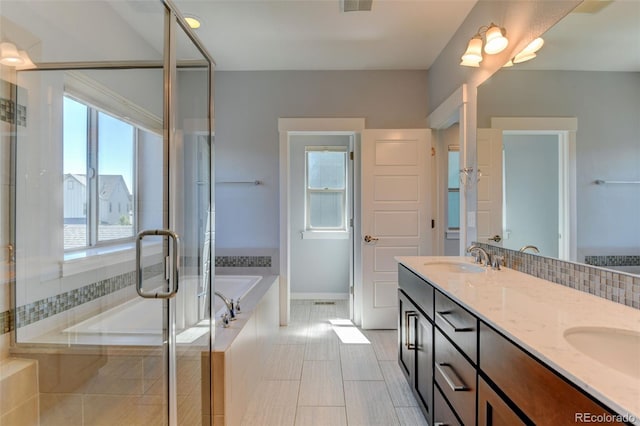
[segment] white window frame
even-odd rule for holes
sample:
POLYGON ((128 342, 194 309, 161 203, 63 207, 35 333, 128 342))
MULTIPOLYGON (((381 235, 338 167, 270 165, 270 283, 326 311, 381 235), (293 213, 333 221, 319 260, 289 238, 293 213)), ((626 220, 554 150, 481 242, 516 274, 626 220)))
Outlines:
MULTIPOLYGON (((456 192, 461 193, 460 189, 460 185, 456 188, 450 188, 448 176, 451 165, 449 159, 449 152, 460 152, 460 145, 448 145, 447 150, 447 176, 446 201, 447 199, 446 208, 447 214, 445 215, 446 219, 446 239, 451 240, 455 240, 459 239, 460 230, 460 226, 453 228, 449 226, 449 210, 450 206, 448 201, 449 199, 449 194, 452 192, 456 192)), ((456 169, 458 166, 456 163, 456 169)))
POLYGON ((349 188, 348 170, 349 168, 349 147, 345 146, 305 146, 305 153, 305 231, 302 238, 324 238, 322 236, 336 238, 348 238, 349 218, 348 194, 349 188), (345 158, 344 167, 344 189, 330 189, 326 188, 322 189, 314 188, 309 188, 309 152, 328 152, 326 151, 337 152, 342 152, 345 158), (310 196, 315 193, 342 193, 342 209, 341 226, 337 227, 315 227, 311 225, 310 216, 310 196))
POLYGON ((138 230, 137 192, 138 146, 138 134, 143 128, 116 114, 98 107, 73 93, 66 91, 63 96, 87 107, 87 169, 85 173, 87 177, 86 201, 87 233, 87 240, 85 246, 69 248, 64 248, 65 258, 74 258, 73 254, 77 252, 110 247, 133 243, 138 230), (133 198, 132 208, 133 212, 132 235, 129 237, 99 241, 99 209, 100 201, 98 191, 99 160, 98 155, 99 146, 98 135, 98 119, 99 113, 103 113, 132 126, 133 150, 132 192, 133 198), (89 174, 95 175, 90 179, 89 174))

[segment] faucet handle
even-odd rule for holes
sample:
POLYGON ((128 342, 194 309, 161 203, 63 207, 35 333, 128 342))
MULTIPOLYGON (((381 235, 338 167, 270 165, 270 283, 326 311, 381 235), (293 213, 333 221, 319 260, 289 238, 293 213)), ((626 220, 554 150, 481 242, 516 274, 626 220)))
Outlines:
POLYGON ((228 313, 225 313, 220 316, 220 317, 222 321, 222 325, 224 328, 228 328, 229 326, 229 317, 228 313))
POLYGON ((236 312, 235 308, 234 301, 235 300, 231 299, 230 300, 229 318, 231 321, 235 321, 236 319, 236 312))
POLYGON ((502 256, 494 255, 492 258, 492 268, 495 270, 501 270, 501 267, 504 263, 504 256, 502 256))
POLYGON ((235 304, 234 307, 234 308, 236 312, 237 313, 241 312, 240 301, 240 299, 238 299, 235 304))

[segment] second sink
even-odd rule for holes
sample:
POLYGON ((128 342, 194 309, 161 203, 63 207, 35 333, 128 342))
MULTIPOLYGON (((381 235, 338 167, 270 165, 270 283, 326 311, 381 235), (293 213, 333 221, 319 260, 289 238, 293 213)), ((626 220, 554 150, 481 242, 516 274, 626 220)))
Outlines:
POLYGON ((564 333, 564 338, 575 348, 586 355, 624 374, 635 378, 640 379, 640 332, 633 331, 614 328, 600 327, 576 327, 567 329, 564 333))

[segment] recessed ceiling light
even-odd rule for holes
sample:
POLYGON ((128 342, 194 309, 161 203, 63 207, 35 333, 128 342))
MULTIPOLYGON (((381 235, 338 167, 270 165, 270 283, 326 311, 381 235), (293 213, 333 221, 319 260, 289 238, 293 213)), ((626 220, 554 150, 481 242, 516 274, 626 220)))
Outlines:
POLYGON ((198 18, 192 15, 185 15, 185 20, 191 29, 196 29, 200 28, 201 24, 201 20, 198 18))

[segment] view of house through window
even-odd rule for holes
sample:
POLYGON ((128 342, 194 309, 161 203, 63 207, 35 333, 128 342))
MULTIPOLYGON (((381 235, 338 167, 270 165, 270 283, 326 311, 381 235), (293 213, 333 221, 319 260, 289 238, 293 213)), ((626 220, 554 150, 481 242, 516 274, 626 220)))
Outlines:
POLYGON ((64 206, 64 249, 89 247, 103 241, 127 239, 134 236, 134 204, 135 148, 136 128, 124 121, 96 109, 65 95, 64 102, 63 134, 64 206))
POLYGON ((306 230, 347 230, 346 220, 347 212, 347 147, 317 147, 307 146, 306 151, 306 230))

